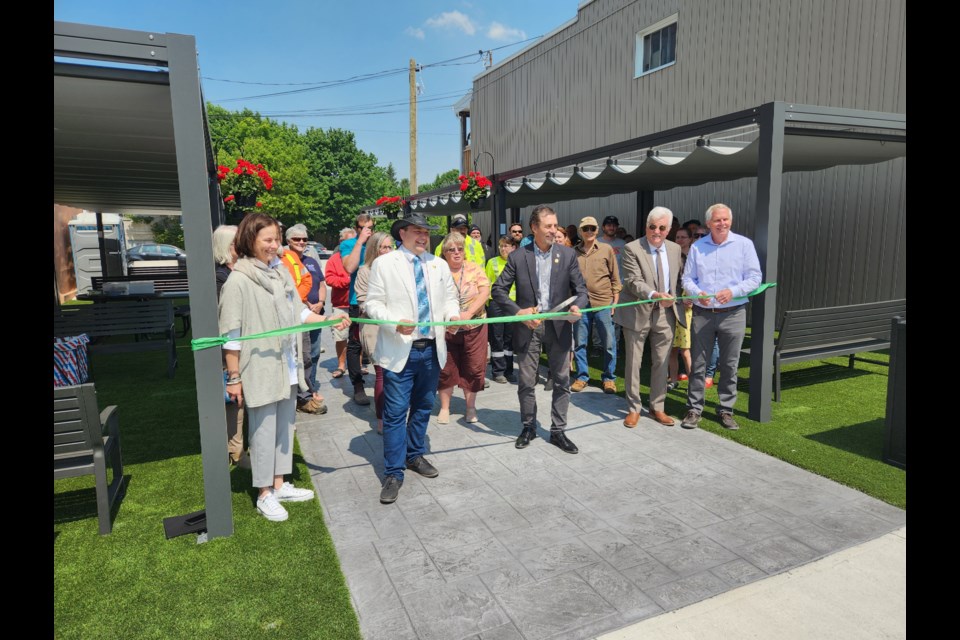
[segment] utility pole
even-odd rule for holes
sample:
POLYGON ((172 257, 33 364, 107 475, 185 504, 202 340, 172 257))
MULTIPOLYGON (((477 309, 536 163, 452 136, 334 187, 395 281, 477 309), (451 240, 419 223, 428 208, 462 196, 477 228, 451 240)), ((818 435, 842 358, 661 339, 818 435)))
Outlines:
POLYGON ((409 62, 410 120, 410 136, 409 140, 410 158, 410 175, 409 179, 410 187, 410 195, 416 194, 418 190, 416 171, 417 162, 416 159, 417 137, 417 104, 416 81, 416 64, 415 59, 411 58, 409 62))

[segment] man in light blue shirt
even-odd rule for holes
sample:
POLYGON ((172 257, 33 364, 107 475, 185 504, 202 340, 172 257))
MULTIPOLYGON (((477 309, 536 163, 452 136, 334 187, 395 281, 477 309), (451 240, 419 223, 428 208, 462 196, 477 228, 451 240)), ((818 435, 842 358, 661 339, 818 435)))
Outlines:
POLYGON ((732 210, 725 204, 716 204, 707 209, 705 219, 711 233, 692 244, 683 273, 683 286, 690 295, 711 296, 707 299, 695 300, 693 306, 691 355, 693 360, 693 371, 689 379, 687 412, 681 426, 690 430, 698 426, 704 404, 706 364, 715 340, 719 340, 720 354, 719 366, 720 380, 717 385, 720 403, 719 416, 722 427, 731 430, 740 428, 732 417, 737 394, 737 368, 746 326, 746 300, 741 299, 761 284, 762 274, 756 249, 750 239, 732 232, 732 210))

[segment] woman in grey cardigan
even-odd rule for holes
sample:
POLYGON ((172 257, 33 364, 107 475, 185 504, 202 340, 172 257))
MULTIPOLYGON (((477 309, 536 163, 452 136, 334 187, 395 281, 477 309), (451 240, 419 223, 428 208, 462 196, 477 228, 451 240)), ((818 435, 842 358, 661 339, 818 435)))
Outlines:
MULTIPOLYGON (((280 501, 305 501, 313 498, 313 491, 297 488, 284 480, 284 475, 292 473, 293 433, 298 389, 306 390, 299 336, 291 334, 245 341, 232 340, 223 345, 228 374, 226 393, 239 404, 245 404, 249 422, 250 453, 253 485, 259 488, 257 510, 271 521, 285 521, 288 516, 280 501)), ((248 213, 241 222, 234 242, 238 260, 222 288, 219 306, 220 334, 232 338, 270 331, 299 324, 324 321, 325 317, 311 312, 302 302, 291 277, 277 257, 281 234, 278 222, 267 214, 248 213)), ((349 319, 343 318, 342 326, 349 324, 349 319)))

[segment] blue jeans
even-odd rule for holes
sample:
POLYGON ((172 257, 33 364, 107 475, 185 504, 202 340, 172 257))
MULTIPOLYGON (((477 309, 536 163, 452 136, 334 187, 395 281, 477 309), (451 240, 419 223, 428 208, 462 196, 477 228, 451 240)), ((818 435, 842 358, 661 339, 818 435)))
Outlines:
POLYGON ((393 475, 402 481, 407 461, 426 453, 425 435, 435 399, 441 369, 438 363, 435 344, 422 349, 411 348, 409 358, 403 370, 398 373, 383 369, 383 441, 385 476, 393 475))
POLYGON ((617 357, 617 343, 610 308, 600 311, 583 313, 582 318, 576 323, 575 332, 575 347, 574 352, 577 372, 576 377, 582 380, 588 380, 589 376, 587 357, 587 351, 590 329, 592 325, 598 332, 604 352, 603 367, 601 375, 601 381, 616 380, 615 369, 617 357))
POLYGON ((319 382, 316 377, 320 355, 321 341, 321 335, 322 329, 318 329, 309 331, 311 367, 305 371, 306 382, 311 391, 315 391, 319 390, 319 382))

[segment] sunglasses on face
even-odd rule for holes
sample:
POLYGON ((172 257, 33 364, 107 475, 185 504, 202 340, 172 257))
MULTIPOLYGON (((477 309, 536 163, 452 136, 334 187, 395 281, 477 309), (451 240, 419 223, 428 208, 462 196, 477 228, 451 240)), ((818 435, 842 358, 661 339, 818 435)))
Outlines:
POLYGON ((649 224, 648 229, 652 231, 655 231, 659 229, 660 232, 665 232, 668 228, 668 227, 664 225, 660 225, 660 226, 653 224, 649 224))
POLYGON ((512 228, 511 233, 516 234, 521 234, 523 233, 522 229, 513 229, 512 228))
POLYGON ((291 238, 290 237, 289 242, 306 242, 307 240, 307 238, 291 238))
POLYGON ((444 250, 448 253, 461 253, 465 250, 461 247, 451 247, 444 250))
POLYGON ((581 230, 585 232, 590 232, 590 233, 598 231, 596 226, 583 226, 585 227, 581 227, 581 230))

